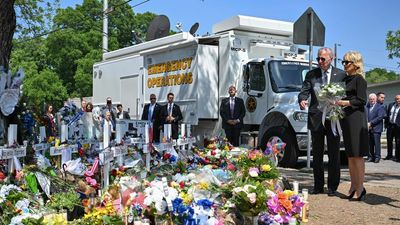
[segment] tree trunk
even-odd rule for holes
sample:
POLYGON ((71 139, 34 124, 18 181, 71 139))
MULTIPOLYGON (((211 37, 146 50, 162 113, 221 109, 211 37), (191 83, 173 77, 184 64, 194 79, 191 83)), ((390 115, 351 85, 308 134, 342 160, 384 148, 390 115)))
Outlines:
POLYGON ((0 0, 0 66, 4 67, 7 71, 9 67, 9 62, 11 54, 13 35, 15 31, 16 27, 16 16, 15 12, 14 7, 15 0, 0 0))

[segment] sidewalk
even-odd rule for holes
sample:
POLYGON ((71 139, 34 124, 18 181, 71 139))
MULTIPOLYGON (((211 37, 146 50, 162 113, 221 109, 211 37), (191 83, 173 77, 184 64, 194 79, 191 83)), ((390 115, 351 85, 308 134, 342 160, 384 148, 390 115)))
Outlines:
MULTIPOLYGON (((382 160, 378 163, 365 162, 366 170, 365 183, 364 183, 367 193, 365 201, 358 202, 350 201, 344 199, 350 186, 350 178, 347 166, 342 166, 341 173, 341 182, 338 189, 338 197, 330 197, 326 194, 310 195, 309 199, 310 205, 310 213, 308 225, 321 224, 325 225, 328 224, 366 224, 370 225, 381 224, 400 224, 400 163, 389 160, 382 160)), ((306 188, 312 191, 313 185, 313 178, 312 169, 306 168, 307 157, 300 157, 298 163, 297 169, 279 168, 282 175, 287 177, 291 184, 294 180, 299 181, 299 190, 306 188)), ((325 180, 327 180, 327 165, 328 159, 326 155, 324 158, 325 172, 325 180)), ((385 144, 382 150, 382 159, 388 154, 385 144)))

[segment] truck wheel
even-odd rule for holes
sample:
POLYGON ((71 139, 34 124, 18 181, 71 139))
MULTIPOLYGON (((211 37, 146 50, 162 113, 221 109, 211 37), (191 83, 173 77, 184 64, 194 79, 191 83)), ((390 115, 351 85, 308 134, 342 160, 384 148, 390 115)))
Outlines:
POLYGON ((268 142, 274 138, 277 138, 278 142, 280 141, 286 143, 286 146, 282 153, 283 154, 278 155, 278 165, 284 167, 295 167, 298 159, 298 154, 295 145, 296 145, 296 141, 295 136, 291 130, 286 127, 273 127, 266 131, 266 132, 262 140, 262 146, 261 144, 262 149, 265 149, 268 142))

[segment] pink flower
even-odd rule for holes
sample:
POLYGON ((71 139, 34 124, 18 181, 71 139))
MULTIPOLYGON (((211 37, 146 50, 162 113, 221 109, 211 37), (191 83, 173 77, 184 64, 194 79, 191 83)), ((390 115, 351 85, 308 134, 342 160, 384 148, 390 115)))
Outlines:
POLYGON ((249 175, 252 177, 258 177, 259 173, 259 169, 254 167, 253 167, 249 169, 249 175))
POLYGON ((255 204, 256 202, 256 193, 251 193, 247 194, 247 196, 248 197, 251 204, 255 204))

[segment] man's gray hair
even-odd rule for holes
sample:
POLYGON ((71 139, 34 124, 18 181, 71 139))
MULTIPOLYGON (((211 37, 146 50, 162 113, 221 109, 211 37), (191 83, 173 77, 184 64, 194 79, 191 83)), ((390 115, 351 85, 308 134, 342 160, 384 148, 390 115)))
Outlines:
POLYGON ((318 54, 323 51, 327 51, 329 54, 330 58, 332 58, 333 60, 334 56, 332 49, 328 47, 323 47, 318 50, 318 54))

